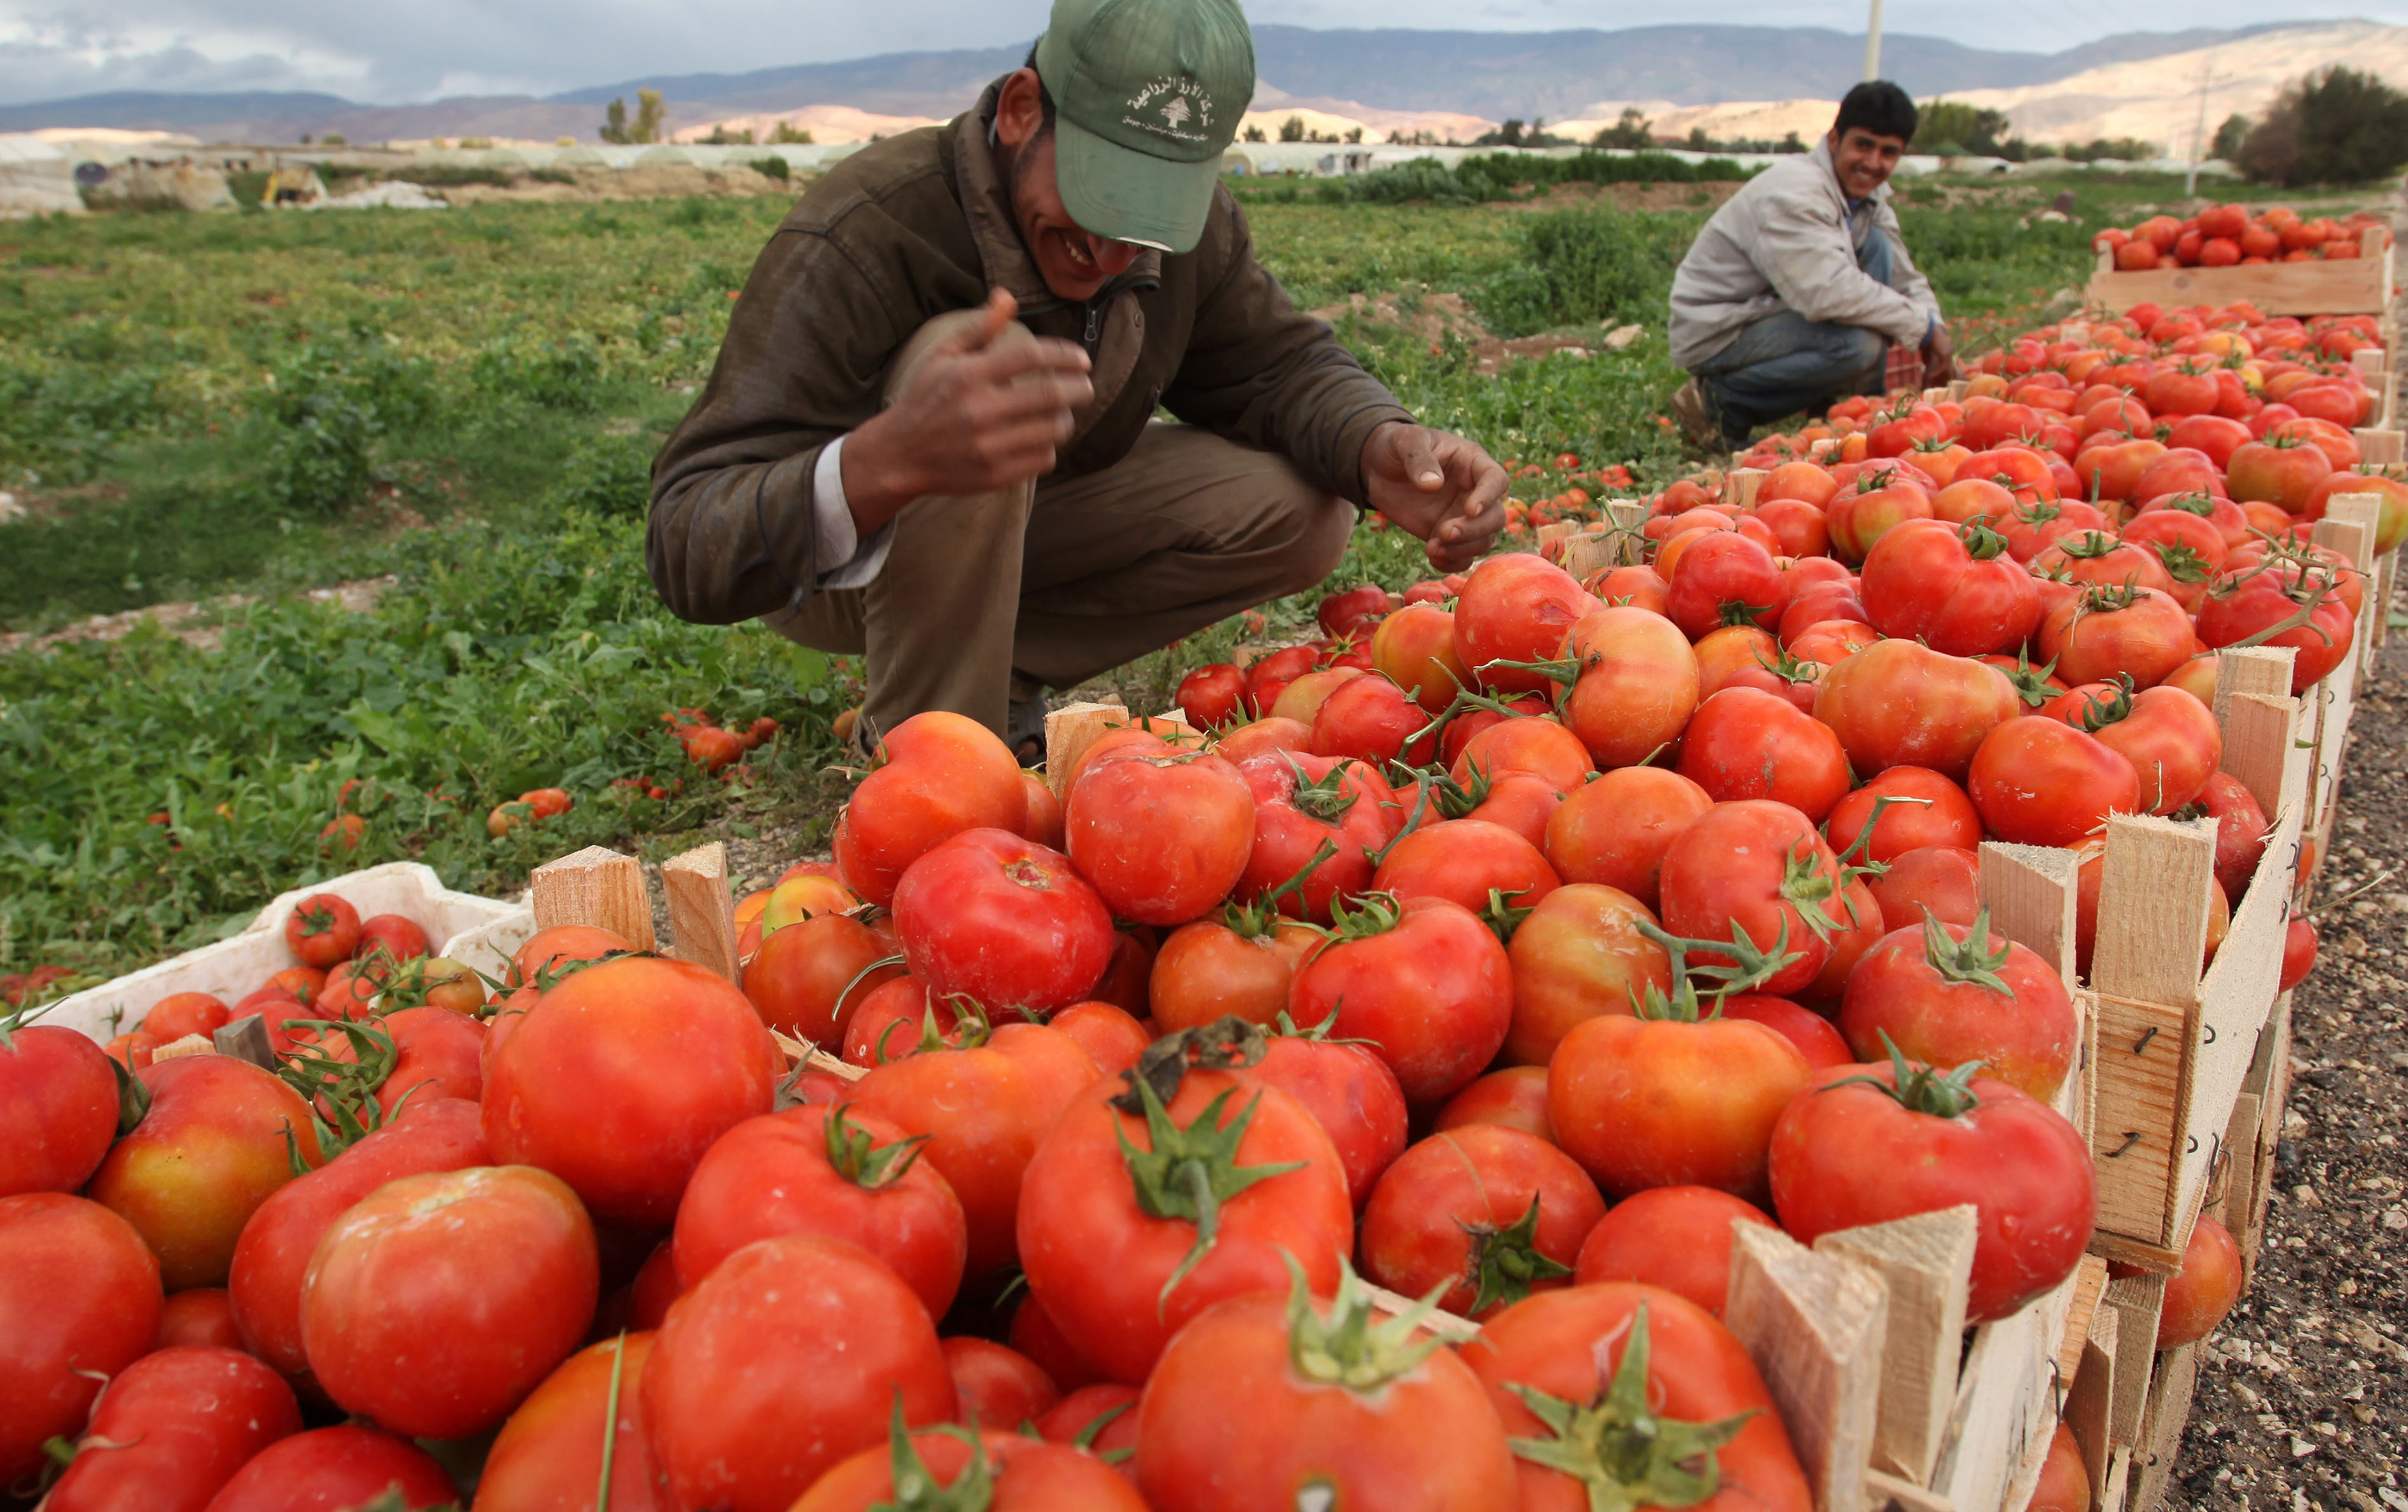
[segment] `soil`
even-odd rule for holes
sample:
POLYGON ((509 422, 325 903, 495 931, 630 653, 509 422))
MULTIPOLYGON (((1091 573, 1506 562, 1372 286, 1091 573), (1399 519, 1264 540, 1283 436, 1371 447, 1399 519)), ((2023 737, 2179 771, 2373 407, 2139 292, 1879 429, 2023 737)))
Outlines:
POLYGON ((1402 333, 1434 347, 1450 339, 1468 342, 1475 353, 1475 369, 1491 376, 1514 361, 1565 351, 1585 358, 1599 349, 1619 349, 1644 334, 1640 326, 1599 327, 1594 335, 1542 334, 1509 339, 1493 335, 1456 292, 1431 292, 1426 285, 1372 294, 1352 293, 1346 303, 1312 310, 1313 317, 1334 323, 1353 319, 1365 335, 1380 340, 1402 333))
MULTIPOLYGON (((223 644, 222 611, 255 602, 253 594, 232 594, 203 601, 166 602, 112 615, 96 615, 62 629, 46 633, 0 633, 0 654, 71 642, 118 640, 147 621, 200 649, 216 650, 223 644)), ((333 602, 354 613, 370 608, 396 579, 390 575, 380 578, 345 581, 332 587, 308 591, 300 596, 314 602, 333 602)))
POLYGON ((2292 1087, 2263 1247, 2250 1291, 2202 1351, 2197 1392, 2164 1507, 2383 1512, 2408 1510, 2408 1469, 2401 1462, 2408 1433, 2408 635, 2396 629, 2356 707, 2331 853, 2317 882, 2321 961, 2293 997, 2292 1087))

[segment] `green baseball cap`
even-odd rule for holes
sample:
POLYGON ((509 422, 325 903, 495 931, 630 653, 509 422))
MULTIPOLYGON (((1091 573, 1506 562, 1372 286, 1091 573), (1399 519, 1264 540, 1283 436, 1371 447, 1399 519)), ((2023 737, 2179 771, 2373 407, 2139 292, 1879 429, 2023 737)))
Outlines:
POLYGON ((1036 70, 1056 106, 1056 177, 1065 206, 1081 226, 1096 235, 1174 253, 1190 252, 1200 239, 1226 150, 1253 95, 1255 75, 1250 28, 1236 0, 1055 0, 1046 32, 1036 46, 1036 70))

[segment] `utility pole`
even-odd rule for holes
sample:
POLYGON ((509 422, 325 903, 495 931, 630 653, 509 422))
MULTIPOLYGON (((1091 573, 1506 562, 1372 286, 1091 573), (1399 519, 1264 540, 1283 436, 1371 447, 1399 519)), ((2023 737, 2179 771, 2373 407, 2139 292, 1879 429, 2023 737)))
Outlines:
POLYGON ((1864 69, 1864 80, 1870 81, 1880 78, 1880 62, 1883 10, 1883 0, 1870 0, 1870 11, 1864 69))
POLYGON ((2193 145, 2186 179, 2186 198, 2196 197, 2196 185, 2204 145, 2204 128, 2212 73, 2212 64, 2203 62, 2200 82, 2193 145))

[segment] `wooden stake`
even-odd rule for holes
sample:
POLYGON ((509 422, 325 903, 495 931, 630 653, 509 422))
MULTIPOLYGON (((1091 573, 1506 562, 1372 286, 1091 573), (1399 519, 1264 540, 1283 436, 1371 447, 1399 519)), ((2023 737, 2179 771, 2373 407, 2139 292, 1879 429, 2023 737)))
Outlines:
POLYGON ((277 1062, 263 1014, 253 1013, 233 1020, 216 1030, 211 1038, 218 1052, 240 1059, 272 1071, 277 1068, 277 1062))
POLYGON ((1908 1479, 1875 1469, 1868 1471, 1865 1476, 1869 1506, 1878 1509, 1893 1509, 1897 1512, 1956 1512, 1946 1497, 1937 1494, 1908 1479))
POLYGON ((2372 573, 2373 566, 2373 546, 2379 535, 2384 498, 2376 493, 2336 493, 2329 498, 2325 517, 2314 525, 2315 543, 2340 550, 2362 573, 2372 573))
POLYGON ((1070 768, 1107 730, 1129 722, 1128 711, 1119 703, 1075 703, 1052 711, 1045 718, 1046 779, 1059 797, 1070 768))
POLYGON ((216 1046, 210 1037, 197 1033, 193 1033, 155 1048, 152 1052, 153 1062, 217 1052, 216 1046))
POLYGON ((2155 1345, 2166 1280, 2164 1276, 2147 1275, 2109 1280, 2105 1292, 2105 1303, 2117 1311, 2114 1392, 2110 1409, 2109 1434, 2112 1442, 2127 1448, 2140 1444, 2155 1354, 2155 1345))
POLYGON ((2113 1308, 2100 1309, 2090 1333, 2081 1339, 2077 1365, 2066 1395, 2063 1419, 2073 1433, 2089 1476, 2093 1505, 2101 1505, 2114 1448, 2110 1423, 2116 1385, 2115 1371, 2120 1315, 2113 1308))
POLYGON ((775 1029, 771 1030, 773 1039, 791 1063, 802 1063, 807 1069, 829 1073, 848 1082, 856 1082, 867 1075, 867 1069, 844 1061, 819 1048, 810 1042, 796 1039, 775 1029))
POLYGON ((2303 774, 2309 755, 2296 747, 2299 714, 2298 703, 2286 695, 2237 694, 2227 700, 2219 690, 2219 717, 2224 741, 2222 769, 2247 788, 2270 819, 2279 814, 2285 804, 2303 800, 2304 792, 2291 792, 2287 778, 2295 766, 2303 774))
POLYGON ((609 930, 628 940, 638 950, 650 951, 655 949, 652 917, 639 860, 597 845, 538 867, 531 875, 532 908, 538 930, 564 924, 585 924, 609 930))
POLYGON ((1876 1429, 1871 1444, 1871 1466, 1920 1485, 1927 1481, 1947 1425, 1956 1391, 1971 1270, 1978 1234, 1978 1209, 1966 1205, 1900 1220, 1823 1234, 1813 1245, 1814 1252, 1860 1263, 1883 1280, 1887 1295, 1876 1429))
POLYGON ((2403 441, 2408 441, 2408 436, 2399 430, 2370 428, 2354 429, 2353 434, 2358 443, 2364 463, 2386 465, 2398 464, 2408 458, 2403 458, 2403 441))
POLYGON ((1622 543, 1616 538, 1599 535, 1580 534, 1565 539, 1562 549, 1562 567, 1576 579, 1584 583, 1597 574, 1620 564, 1622 543))
POLYGON ((664 862, 661 872, 677 958, 701 965, 740 984, 741 977, 733 898, 728 886, 726 849, 722 842, 711 842, 664 862))
POLYGON ((2102 1300, 2107 1280, 2107 1262, 2103 1256, 2085 1255, 2077 1265, 2075 1289, 2055 1359, 2059 1378, 2071 1380, 2080 1367, 2084 1344, 2089 1337, 2102 1300))
POLYGON ((1549 543, 1564 540, 1577 533, 1578 527, 1575 522, 1564 521, 1554 521, 1538 527, 1533 537, 1543 554, 1544 549, 1549 543))
POLYGON ((1751 467, 1736 467, 1723 478, 1722 500, 1742 509, 1752 509, 1770 470, 1751 467))
POLYGON ((2229 698, 2243 693, 2271 697, 2289 697, 2293 664, 2297 654, 2292 648, 2263 647, 2225 649, 2218 651, 2214 710, 2220 725, 2223 721, 2229 698))
POLYGON ((2352 364, 2372 387, 2385 376, 2386 353, 2379 347, 2362 348, 2350 355, 2352 364))
POLYGON ((1765 1377, 1813 1489, 1817 1512, 1865 1512, 1866 1482, 1881 1395, 1885 1291, 1879 1276, 1851 1262, 1809 1250, 1777 1230, 1735 1220, 1731 1268, 1724 1321, 1747 1348, 1765 1377))

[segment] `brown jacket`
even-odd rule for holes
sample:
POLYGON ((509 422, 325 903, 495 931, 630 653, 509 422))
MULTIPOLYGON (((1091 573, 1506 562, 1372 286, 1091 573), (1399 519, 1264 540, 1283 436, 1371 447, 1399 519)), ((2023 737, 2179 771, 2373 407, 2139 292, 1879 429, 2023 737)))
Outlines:
POLYGON ((1254 259, 1246 220, 1226 189, 1219 189, 1201 242, 1191 254, 1149 252, 1084 306, 1049 292, 1018 234, 986 136, 998 90, 991 85, 974 110, 944 126, 912 131, 855 153, 812 185, 766 246, 745 285, 708 385, 654 463, 647 558, 652 578, 670 609, 689 621, 730 623, 801 603, 813 592, 813 470, 822 447, 876 414, 888 364, 909 337, 933 316, 982 303, 992 286, 1011 291, 1034 333, 1084 342, 1093 361, 1094 399, 1079 414, 1052 477, 1075 477, 1110 467, 1127 454, 1157 407, 1234 439, 1284 455, 1315 485, 1360 504, 1359 453, 1376 424, 1412 417, 1254 259))

